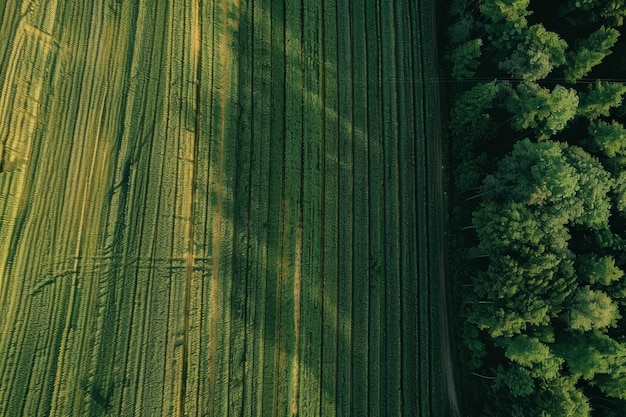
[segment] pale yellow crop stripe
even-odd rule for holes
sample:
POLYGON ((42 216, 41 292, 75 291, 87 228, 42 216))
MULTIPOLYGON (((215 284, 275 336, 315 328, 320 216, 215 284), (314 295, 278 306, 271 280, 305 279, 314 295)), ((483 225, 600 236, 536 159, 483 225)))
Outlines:
POLYGON ((1 140, 0 155, 5 168, 12 166, 15 172, 0 177, 0 184, 10 186, 0 204, 8 205, 9 211, 5 211, 0 228, 4 237, 0 243, 0 290, 4 288, 3 282, 7 256, 15 221, 22 197, 26 175, 29 168, 28 160, 36 132, 45 73, 51 56, 59 53, 59 44, 49 34, 52 30, 51 24, 54 20, 54 8, 51 14, 52 19, 48 19, 44 22, 45 26, 38 28, 29 23, 27 15, 20 19, 13 43, 8 47, 11 51, 9 57, 8 70, 0 89, 0 136, 1 140))

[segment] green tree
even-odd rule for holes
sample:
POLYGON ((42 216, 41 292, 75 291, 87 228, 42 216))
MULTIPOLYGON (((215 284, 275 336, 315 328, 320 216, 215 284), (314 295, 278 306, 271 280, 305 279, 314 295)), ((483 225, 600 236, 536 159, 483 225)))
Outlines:
POLYGON ((598 150, 610 158, 613 158, 619 155, 626 155, 626 128, 620 123, 614 120, 609 123, 602 120, 595 120, 591 122, 589 129, 589 134, 593 144, 593 148, 598 150))
POLYGON ((564 360, 554 355, 546 344, 542 343, 538 338, 529 336, 525 334, 521 334, 509 339, 504 339, 498 340, 498 344, 502 345, 505 349, 505 355, 510 361, 524 369, 528 375, 534 378, 549 379, 555 378, 560 374, 564 360))
MULTIPOLYGON (((546 230, 542 229, 540 221, 526 204, 509 201, 499 204, 492 200, 486 200, 473 215, 473 220, 480 242, 477 253, 493 257, 500 257, 505 253, 515 253, 516 257, 523 256, 527 257, 536 254, 537 248, 530 252, 527 247, 539 248, 541 244, 545 245, 545 238, 546 230)), ((563 243, 566 248, 566 242, 563 243)))
POLYGON ((480 337, 479 332, 475 326, 471 325, 466 321, 463 326, 463 333, 462 337, 463 341, 463 346, 467 349, 468 359, 467 363, 470 370, 475 370, 480 368, 483 364, 483 360, 487 355, 487 349, 485 344, 480 337))
POLYGON ((473 77, 480 62, 479 59, 481 55, 481 47, 483 43, 482 39, 472 39, 461 44, 454 49, 450 55, 450 59, 453 65, 451 73, 453 77, 460 80, 461 79, 473 77))
MULTIPOLYGON (((579 224, 596 230, 607 224, 610 214, 611 202, 609 196, 615 182, 599 161, 581 148, 551 141, 535 142, 525 139, 514 145, 512 152, 501 160, 495 173, 487 176, 484 181, 484 196, 489 199, 519 203, 544 210, 545 216, 552 216, 552 220, 545 221, 579 224)), ((491 219, 501 219, 495 212, 496 208, 483 205, 476 213, 475 223, 477 230, 484 229, 491 219)), ((521 218, 523 213, 519 207, 503 207, 504 213, 508 213, 507 218, 521 218), (517 217, 513 217, 513 208, 517 217)), ((537 228, 521 225, 531 231, 537 228)), ((479 235, 481 242, 486 238, 479 235)), ((504 230, 498 234, 507 235, 504 230)), ((559 227, 553 223, 549 227, 559 227)), ((487 234, 494 234, 487 229, 487 234)), ((513 224, 504 227, 511 228, 513 224)))
POLYGON ((607 374, 598 375, 591 381, 591 385, 595 386, 601 390, 606 395, 610 397, 626 400, 626 370, 623 369, 619 372, 615 372, 607 374))
POLYGON ((548 346, 539 341, 539 339, 522 334, 509 339, 504 344, 506 357, 512 361, 517 363, 522 366, 530 366, 534 363, 540 362, 546 359, 550 354, 550 350, 548 346))
POLYGON ((505 59, 499 64, 499 68, 507 72, 517 78, 528 81, 534 81, 545 78, 553 69, 563 65, 566 61, 565 51, 567 47, 567 43, 559 37, 556 33, 546 30, 542 24, 536 24, 525 30, 525 37, 524 41, 519 43, 509 58, 505 59))
POLYGON ((528 139, 523 139, 515 144, 511 153, 501 160, 495 173, 486 177, 484 181, 485 195, 499 200, 517 202, 535 206, 556 205, 574 197, 579 187, 580 174, 568 163, 563 154, 566 145, 558 142, 549 141, 539 142, 532 142, 528 139))
POLYGON ((537 416, 544 417, 590 417, 591 409, 588 400, 581 390, 576 387, 576 379, 567 377, 560 377, 547 380, 535 381, 535 389, 531 395, 514 397, 510 391, 506 390, 507 385, 501 383, 493 387, 500 388, 487 402, 485 412, 487 416, 500 417, 504 416, 519 417, 537 416))
POLYGON ((448 32, 450 44, 454 45, 458 45, 469 40, 471 36, 472 31, 474 27, 474 17, 470 14, 465 14, 459 17, 459 20, 456 21, 449 27, 448 32))
POLYGON ((585 226, 592 229, 600 229, 604 227, 608 224, 611 207, 610 193, 614 185, 614 180, 597 159, 581 148, 577 146, 570 146, 563 150, 563 154, 568 163, 574 168, 579 175, 576 197, 565 208, 568 212, 572 214, 572 223, 585 226))
POLYGON ((532 415, 556 417, 589 417, 591 413, 591 408, 587 398, 580 389, 576 387, 576 378, 561 377, 546 381, 541 385, 537 397, 532 399, 537 401, 534 407, 534 401, 530 401, 528 405, 527 411, 534 409, 542 413, 535 413, 531 412, 526 415, 532 415))
POLYGON ((586 93, 582 92, 579 93, 579 104, 576 115, 588 118, 592 120, 602 116, 609 116, 612 108, 620 107, 623 97, 626 92, 626 85, 619 83, 602 81, 598 80, 595 84, 591 85, 586 93))
POLYGON ((595 254, 588 254, 577 257, 577 273, 581 281, 592 284, 607 286, 620 279, 623 277, 624 273, 620 268, 615 265, 615 259, 609 255, 601 257, 595 254))
POLYGON ((575 50, 566 54, 566 59, 567 63, 564 74, 567 81, 571 83, 575 83, 588 74, 596 66, 601 63, 604 58, 610 54, 619 36, 619 32, 615 29, 602 26, 588 37, 577 44, 575 50))
POLYGON ((536 389, 534 380, 523 367, 513 365, 505 368, 500 364, 496 369, 496 377, 493 388, 495 390, 503 389, 507 390, 510 395, 515 398, 523 397, 531 395, 536 389))
POLYGON ((494 120, 490 117, 490 112, 494 106, 494 102, 502 91, 502 83, 489 82, 491 83, 480 83, 463 93, 456 99, 452 110, 450 128, 450 132, 453 139, 453 146, 462 146, 465 153, 470 150, 475 146, 481 145, 495 135, 496 126, 494 120))
POLYGON ((619 174, 615 182, 615 186, 613 192, 613 198, 615 206, 619 212, 626 215, 626 171, 619 172, 619 174))
POLYGON ((513 299, 506 302, 502 300, 476 303, 471 311, 468 320, 472 323, 476 325, 479 330, 485 330, 490 337, 511 337, 515 335, 523 333, 529 326, 535 325, 545 325, 550 321, 550 317, 548 313, 549 307, 544 301, 535 297, 522 297, 519 299, 513 299))
POLYGON ((626 13, 626 4, 621 0, 569 0, 567 6, 569 10, 577 8, 584 11, 584 17, 587 21, 594 22, 603 22, 612 26, 622 26, 626 13))
POLYGON ((583 332, 573 332, 565 335, 563 339, 555 346, 555 351, 564 358, 571 373, 576 378, 580 377, 586 380, 592 385, 598 387, 605 395, 626 400, 626 345, 615 340, 605 333, 598 330, 583 332))
POLYGON ((568 313, 566 316, 566 321, 570 328, 577 330, 590 331, 588 330, 599 329, 615 326, 619 318, 621 317, 617 306, 605 292, 600 290, 593 290, 586 286, 578 289, 573 299, 568 313))
POLYGON ((532 13, 528 10, 529 0, 485 0, 482 4, 481 13, 488 19, 485 28, 488 34, 491 45, 497 49, 506 50, 513 48, 524 39, 524 33, 528 24, 526 17, 532 13))
POLYGON ((514 116, 512 120, 512 127, 518 130, 533 129, 539 139, 547 139, 565 128, 567 124, 577 113, 579 99, 575 90, 558 85, 551 91, 531 82, 520 83, 506 104, 507 108, 514 116))
POLYGON ((507 255, 492 259, 487 271, 479 271, 474 278, 474 291, 476 299, 472 306, 469 320, 492 337, 511 337, 525 332, 529 329, 543 328, 550 325, 550 320, 558 315, 564 307, 564 301, 569 298, 574 290, 575 279, 570 259, 562 260, 550 254, 523 261, 507 255))
POLYGON ((605 373, 609 372, 609 362, 611 355, 616 354, 616 347, 617 343, 607 335, 596 330, 582 332, 578 331, 565 334, 563 338, 555 347, 555 352, 564 359, 571 374, 578 378, 582 378, 588 381, 592 380, 596 373, 605 373))

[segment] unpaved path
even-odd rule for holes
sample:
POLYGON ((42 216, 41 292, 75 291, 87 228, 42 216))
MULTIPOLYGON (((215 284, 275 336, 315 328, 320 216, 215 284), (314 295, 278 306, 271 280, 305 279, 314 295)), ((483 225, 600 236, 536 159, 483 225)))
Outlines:
MULTIPOLYGON (((445 185, 443 150, 443 141, 440 98, 438 82, 438 47, 435 40, 432 49, 434 60, 431 83, 431 90, 434 96, 434 118, 435 136, 432 143, 435 147, 435 169, 436 193, 435 197, 438 209, 436 213, 438 257, 438 263, 440 294, 440 312, 442 339, 442 360, 444 376, 451 417, 461 417, 454 377, 450 329, 448 317, 446 268, 445 249, 445 224, 447 209, 444 196, 445 185)), ((438 40, 436 4, 433 2, 431 10, 432 30, 431 39, 438 40)), ((427 54, 431 51, 423 51, 427 54)))

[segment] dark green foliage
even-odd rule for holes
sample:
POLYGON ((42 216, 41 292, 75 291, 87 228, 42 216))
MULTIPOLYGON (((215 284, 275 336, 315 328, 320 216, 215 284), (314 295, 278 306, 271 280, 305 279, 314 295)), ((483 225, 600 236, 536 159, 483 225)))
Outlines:
MULTIPOLYGON (((626 400, 626 370, 621 369, 619 373, 614 372, 609 374, 598 375, 590 384, 600 389, 606 396, 624 400, 626 400)), ((622 363, 622 368, 625 366, 622 363)))
POLYGON ((511 153, 500 162, 498 169, 495 173, 486 177, 484 183, 487 195, 502 201, 512 201, 530 205, 542 206, 548 204, 552 205, 559 204, 563 201, 574 197, 579 180, 579 174, 565 159, 562 152, 565 147, 562 143, 549 141, 541 142, 532 142, 526 138, 516 143, 511 153))
POLYGON ((621 172, 617 178, 613 196, 615 208, 621 213, 626 214, 626 172, 621 172))
POLYGON ((565 6, 551 5, 547 10, 531 10, 541 4, 527 0, 485 0, 480 3, 455 2, 457 23, 452 23, 451 76, 467 80, 452 102, 450 132, 452 160, 457 161, 453 182, 463 197, 458 211, 468 254, 466 274, 471 282, 463 292, 466 317, 463 339, 466 348, 467 366, 490 394, 478 416, 600 416, 626 409, 626 343, 621 335, 626 329, 622 315, 626 305, 626 231, 626 129, 623 125, 626 113, 621 103, 626 90, 623 83, 598 80, 591 84, 584 78, 601 74, 609 79, 623 76, 610 67, 618 61, 610 54, 623 48, 616 27, 622 25, 626 10, 624 3, 611 0, 570 0, 565 6), (602 414, 594 405, 602 400, 602 414), (476 83, 475 79, 488 79, 492 82, 476 83))
MULTIPOLYGON (((590 406, 588 400, 576 385, 574 379, 561 377, 549 380, 535 382, 535 389, 532 394, 517 397, 512 393, 519 392, 520 387, 512 392, 508 385, 501 384, 493 397, 486 402, 485 415, 496 417, 508 416, 517 417, 537 416, 554 417, 585 417, 590 415, 590 406)), ((519 385, 519 375, 516 381, 519 385)))
POLYGON ((593 381, 596 375, 611 373, 614 368, 622 366, 626 357, 626 347, 599 330, 585 332, 573 332, 565 334, 561 341, 556 345, 555 349, 558 354, 564 358, 572 375, 579 376, 588 381, 593 381))
POLYGON ((626 4, 621 0, 569 0, 567 6, 569 10, 580 9, 584 12, 584 16, 591 22, 604 22, 613 26, 622 26, 626 13, 626 4))
POLYGON ((575 330, 589 331, 595 329, 602 329, 608 327, 615 327, 620 316, 617 306, 605 292, 600 290, 593 290, 588 287, 583 287, 578 289, 571 302, 570 307, 565 319, 569 327, 575 330))
POLYGON ((508 253, 516 253, 516 258, 521 257, 528 259, 547 250, 553 252, 562 253, 567 247, 567 241, 569 237, 565 228, 561 228, 562 241, 558 241, 551 236, 548 238, 547 233, 555 234, 559 233, 553 229, 559 225, 555 222, 551 222, 552 230, 546 230, 541 217, 537 216, 535 211, 524 204, 509 201, 499 204, 492 200, 488 200, 483 203, 478 210, 474 212, 473 222, 480 241, 478 248, 478 254, 491 256, 494 262, 504 262, 503 256, 508 253))
POLYGON ((609 195, 614 185, 614 181, 610 175, 604 168, 597 159, 579 147, 575 146, 570 146, 564 150, 564 155, 567 161, 575 170, 579 174, 578 179, 578 186, 576 197, 567 208, 572 219, 572 223, 578 225, 582 225, 592 229, 600 229, 607 225, 609 220, 611 205, 609 195))
POLYGON ((505 59, 499 64, 499 68, 510 74, 514 77, 529 81, 534 81, 545 78, 554 68, 557 68, 565 63, 565 51, 567 47, 567 43, 558 36, 558 34, 546 30, 544 26, 539 23, 528 28, 525 32, 525 37, 523 42, 518 43, 509 58, 505 59))
POLYGON ((490 45, 498 49, 507 49, 515 47, 519 42, 523 41, 525 30, 528 24, 526 17, 532 13, 528 10, 529 0, 485 0, 482 5, 481 9, 481 13, 488 19, 488 23, 485 24, 485 28, 489 36, 490 45))
POLYGON ((606 256, 600 257, 595 254, 589 254, 585 255, 577 256, 577 265, 576 269, 579 279, 584 282, 601 286, 607 286, 623 277, 624 273, 620 268, 615 265, 615 259, 611 256, 606 256))
POLYGON ((456 45, 460 44, 469 40, 474 23, 473 19, 470 14, 462 19, 451 25, 448 30, 451 45, 456 45))
POLYGON ((452 51, 450 59, 453 64, 452 72, 452 76, 457 79, 460 79, 472 77, 475 73, 476 68, 479 64, 479 60, 481 53, 482 39, 473 39, 461 44, 452 51))
POLYGON ((452 125, 455 130, 453 134, 460 136, 464 134, 469 134, 471 139, 479 139, 479 135, 485 132, 490 121, 488 110, 492 108, 495 100, 502 88, 502 84, 494 83, 481 83, 476 85, 459 96, 452 111, 452 125))
POLYGON ((467 190, 478 186, 482 182, 483 173, 488 162, 488 158, 486 153, 482 153, 474 158, 468 158, 461 161, 455 169, 456 174, 454 179, 456 188, 460 190, 467 190))
POLYGON ((579 42, 576 46, 573 51, 567 53, 567 63, 565 71, 565 79, 569 82, 574 83, 590 73, 593 68, 602 62, 602 60, 612 52, 612 49, 619 36, 619 32, 613 28, 608 28, 602 26, 587 38, 579 42))
POLYGON ((535 383, 533 379, 524 368, 514 365, 506 369, 499 365, 496 371, 496 378, 494 382, 494 389, 506 388, 512 397, 520 397, 527 396, 534 393, 536 389, 535 383))
POLYGON ((594 84, 590 85, 586 92, 579 92, 579 103, 577 115, 583 117, 593 120, 601 116, 609 117, 611 109, 621 106, 623 96, 626 92, 626 85, 621 83, 598 81, 594 84))
POLYGON ((507 102, 507 108, 514 116, 511 123, 516 130, 532 129, 540 140, 551 137, 565 128, 570 120, 574 118, 577 113, 579 99, 575 90, 558 85, 551 91, 535 83, 527 82, 519 84, 507 102))
POLYGON ((486 346, 479 336, 479 333, 475 326, 468 325, 466 324, 463 328, 463 333, 462 338, 464 346, 469 350, 469 356, 467 360, 469 370, 474 370, 480 368, 482 364, 482 360, 487 356, 487 351, 486 346))
POLYGON ((613 158, 619 155, 626 155, 626 128, 620 123, 614 120, 609 123, 602 120, 595 120, 590 123, 589 132, 589 136, 594 148, 598 150, 608 157, 613 158))

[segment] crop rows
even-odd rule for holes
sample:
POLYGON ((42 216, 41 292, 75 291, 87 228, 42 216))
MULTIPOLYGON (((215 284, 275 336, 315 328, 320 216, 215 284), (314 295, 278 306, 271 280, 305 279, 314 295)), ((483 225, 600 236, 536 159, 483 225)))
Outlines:
POLYGON ((439 232, 436 140, 433 48, 431 6, 427 1, 256 0, 118 1, 70 2, 46 0, 0 6, 0 89, 0 130, 4 152, 22 164, 0 177, 0 415, 75 416, 221 416, 442 415, 441 324, 439 313, 439 232))

